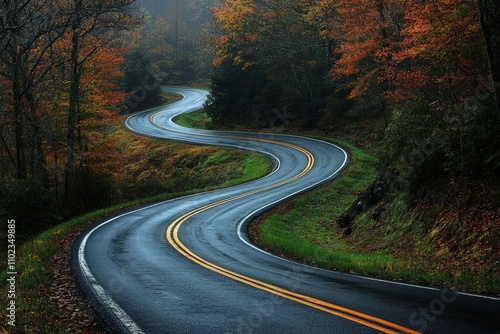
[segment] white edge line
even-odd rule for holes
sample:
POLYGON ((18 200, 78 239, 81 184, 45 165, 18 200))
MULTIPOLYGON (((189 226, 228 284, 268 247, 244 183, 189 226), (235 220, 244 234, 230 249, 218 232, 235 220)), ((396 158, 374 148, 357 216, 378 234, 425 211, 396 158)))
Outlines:
MULTIPOLYGON (((339 274, 350 277, 389 284, 415 288, 429 290, 438 291, 442 289, 431 287, 423 286, 412 284, 392 281, 362 276, 345 273, 313 266, 287 259, 276 255, 260 248, 248 241, 243 235, 242 229, 244 224, 253 216, 258 212, 270 206, 272 206, 289 198, 315 187, 331 178, 344 168, 347 162, 348 156, 347 152, 339 146, 322 140, 314 139, 316 138, 304 137, 310 139, 325 143, 335 147, 343 152, 345 156, 344 163, 334 173, 312 185, 297 191, 273 202, 265 205, 255 210, 240 221, 237 228, 238 238, 247 245, 256 250, 267 255, 286 262, 316 270, 339 274)), ((496 297, 455 291, 456 294, 477 298, 496 300, 500 300, 500 298, 496 297)), ((286 136, 302 138, 302 137, 291 135, 280 135, 282 136, 286 136)))
MULTIPOLYGON (((314 138, 285 134, 263 133, 271 136, 284 137, 306 138, 312 140, 328 144, 341 150, 345 156, 344 162, 340 168, 329 176, 318 182, 305 188, 304 188, 257 209, 243 219, 238 225, 237 230, 238 238, 243 242, 249 246, 260 252, 283 261, 310 268, 317 270, 344 275, 350 277, 389 284, 409 287, 428 290, 438 291, 441 289, 412 284, 392 281, 368 277, 350 274, 312 266, 283 258, 262 249, 247 241, 243 236, 242 227, 255 213, 275 204, 278 203, 316 186, 334 176, 345 167, 348 159, 348 154, 343 148, 335 144, 314 138)), ((466 296, 494 300, 500 300, 500 298, 456 291, 455 293, 466 296)), ((158 109, 154 109, 148 110, 138 113, 139 114, 158 110, 157 114, 164 112, 169 112, 178 109, 178 107, 171 109, 162 111, 158 109)), ((271 155, 267 152, 238 146, 232 146, 247 150, 251 150, 269 155, 271 155)), ((229 133, 241 133, 238 131, 223 131, 229 133)), ((280 160, 273 156, 278 162, 278 167, 275 172, 279 169, 280 160)), ((128 119, 138 114, 134 114, 127 118, 126 123, 128 123, 128 119)), ((176 92, 176 94, 182 95, 184 100, 185 96, 183 94, 176 92)), ((191 134, 193 133, 178 131, 182 133, 191 134)), ((126 124, 127 128, 132 129, 132 128, 126 124)), ((272 173, 266 176, 266 177, 270 176, 272 173)), ((197 103, 201 98, 196 101, 197 103)))
POLYGON ((95 294, 104 306, 111 311, 124 326, 133 334, 145 334, 140 328, 116 302, 105 292, 103 287, 98 283, 91 271, 85 258, 85 248, 88 240, 92 233, 111 222, 122 217, 165 203, 166 202, 162 202, 117 216, 98 225, 86 234, 79 246, 78 253, 78 261, 83 276, 93 290, 95 294))
MULTIPOLYGON (((316 267, 283 258, 262 249, 247 241, 243 236, 242 227, 250 218, 258 212, 266 208, 274 205, 291 197, 315 187, 333 177, 346 166, 348 159, 348 153, 341 147, 332 143, 317 139, 308 137, 302 137, 294 135, 280 134, 275 134, 271 133, 268 135, 286 137, 305 138, 316 141, 325 143, 334 147, 343 152, 345 157, 342 165, 333 173, 327 177, 319 181, 314 184, 297 191, 273 202, 263 206, 255 210, 244 218, 238 225, 237 230, 238 238, 250 247, 264 254, 295 265, 304 266, 316 270, 339 274, 350 277, 389 284, 409 287, 428 290, 438 291, 441 289, 385 280, 349 274, 316 267)), ((126 326, 129 321, 135 325, 125 312, 108 297, 107 298, 110 304, 109 307, 126 326), (119 309, 118 313, 124 315, 123 319, 115 312, 115 308, 119 309)), ((265 177, 267 177, 275 173, 279 169, 281 162, 277 157, 267 152, 251 148, 234 145, 234 147, 257 152, 272 156, 276 160, 278 164, 277 168, 270 174, 265 177)), ((467 293, 456 291, 457 294, 478 298, 494 300, 500 300, 500 298, 467 293)), ((108 223, 115 219, 122 217, 123 215, 114 218, 98 226, 88 234, 82 243, 83 244, 92 232, 103 225, 108 223)), ((126 127, 133 131, 147 135, 147 134, 132 129, 128 124, 129 119, 138 114, 128 116, 125 122, 126 127)), ((158 110, 157 113, 170 112, 179 108, 174 108, 162 111, 158 110)), ((139 210, 128 213, 129 214, 162 204, 163 202, 139 210)), ((96 281, 89 269, 90 281, 96 281)), ((102 294, 107 296, 100 285, 94 283, 102 289, 102 294)), ((177 131, 178 132, 188 134, 194 134, 189 132, 177 131)), ((204 98, 202 97, 195 101, 194 104, 204 98)), ((236 131, 225 131, 231 133, 239 133, 236 131)), ((137 114, 153 111, 147 110, 137 114)), ((138 327, 139 332, 131 332, 134 333, 142 333, 138 327)), ((181 95, 185 98, 183 94, 176 93, 181 95)))
MULTIPOLYGON (((276 164, 273 171, 265 176, 258 180, 264 179, 269 177, 278 171, 281 167, 281 162, 278 157, 271 153, 262 150, 251 148, 238 145, 233 145, 229 144, 224 146, 260 153, 271 157, 275 160, 276 164)), ((142 134, 148 137, 148 134, 134 129, 128 124, 129 119, 138 115, 145 113, 156 111, 151 117, 154 119, 159 114, 174 111, 178 109, 182 109, 182 107, 178 107, 170 109, 169 110, 167 105, 164 110, 157 109, 155 108, 143 111, 128 117, 125 122, 125 126, 130 130, 136 133, 142 134)), ((199 136, 204 136, 203 133, 198 134, 195 132, 168 129, 155 122, 152 124, 159 128, 170 132, 174 132, 184 134, 199 136)), ((167 137, 158 137, 164 140, 169 140, 176 141, 167 137)), ((201 97, 192 103, 196 103, 205 98, 206 97, 201 97)), ((179 102, 185 99, 185 95, 177 92, 175 93, 184 97, 179 102)), ((172 119, 178 115, 174 115, 167 120, 173 122, 172 119)), ((197 144, 194 140, 191 144, 197 144)), ((223 189, 233 188, 232 187, 228 187, 223 189)), ((251 137, 248 138, 251 139, 251 137)))
MULTIPOLYGON (((87 233, 80 244, 78 250, 78 261, 83 277, 88 283, 101 303, 116 316, 119 321, 133 334, 146 334, 141 329, 119 305, 106 293, 104 289, 97 281, 91 271, 85 258, 85 249, 88 240, 93 233, 100 228, 116 220, 125 216, 149 209, 153 207, 165 204, 173 200, 169 200, 157 203, 129 212, 114 217, 100 224, 87 233)), ((236 145, 232 146, 242 149, 261 153, 272 157, 276 162, 276 166, 272 172, 261 179, 267 178, 278 171, 281 167, 281 162, 279 158, 269 152, 236 145)), ((125 122, 125 126, 129 129, 137 133, 142 133, 142 132, 134 130, 127 124, 129 119, 130 118, 139 114, 154 111, 152 110, 147 110, 128 117, 125 122)), ((174 199, 176 200, 182 199, 182 197, 174 199)), ((204 193, 199 193, 199 195, 204 193)), ((193 195, 188 195, 188 197, 193 195)))
MULTIPOLYGON (((339 149, 343 152, 345 157, 342 165, 333 173, 327 177, 315 183, 286 196, 283 197, 273 202, 260 207, 249 214, 240 221, 237 228, 237 232, 239 239, 249 246, 263 253, 268 255, 282 260, 288 262, 296 264, 300 264, 308 267, 317 268, 286 259, 266 251, 260 248, 246 240, 243 236, 242 228, 245 223, 253 216, 258 212, 266 208, 274 205, 307 190, 313 188, 334 176, 347 165, 348 155, 346 151, 342 148, 334 144, 322 141, 339 149)), ((312 138, 310 139, 317 140, 312 138)))

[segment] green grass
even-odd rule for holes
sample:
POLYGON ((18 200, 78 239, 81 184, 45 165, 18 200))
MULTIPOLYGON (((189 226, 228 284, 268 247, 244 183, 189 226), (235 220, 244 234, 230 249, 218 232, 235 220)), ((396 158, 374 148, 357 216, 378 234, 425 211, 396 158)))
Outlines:
POLYGON ((343 241, 342 232, 337 229, 335 217, 340 216, 356 199, 358 194, 371 184, 376 179, 376 159, 362 151, 343 142, 343 146, 350 149, 353 161, 344 173, 335 181, 296 198, 266 218, 260 225, 259 237, 261 245, 275 252, 315 265, 327 268, 364 274, 373 273, 379 274, 398 265, 400 261, 389 254, 383 253, 369 253, 361 254, 349 251, 348 245, 343 241))
POLYGON ((178 124, 187 127, 191 128, 204 129, 208 129, 212 122, 211 118, 202 110, 201 110, 190 113, 181 115, 175 118, 174 121, 178 124))
POLYGON ((481 293, 498 293, 500 289, 500 278, 487 268, 480 272, 439 270, 433 262, 432 246, 422 229, 408 213, 408 207, 403 198, 397 198, 388 206, 386 226, 381 227, 371 218, 371 210, 361 214, 355 221, 352 234, 347 238, 337 226, 336 218, 349 209, 360 193, 368 187, 377 177, 376 158, 346 143, 340 144, 350 150, 352 162, 338 179, 324 186, 300 196, 257 219, 257 236, 256 243, 274 253, 313 265, 345 272, 393 280, 440 287, 447 287, 481 293))

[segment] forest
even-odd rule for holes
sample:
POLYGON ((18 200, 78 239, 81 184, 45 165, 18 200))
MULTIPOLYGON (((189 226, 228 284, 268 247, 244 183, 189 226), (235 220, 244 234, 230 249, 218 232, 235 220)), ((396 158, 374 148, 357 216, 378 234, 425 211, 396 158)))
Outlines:
POLYGON ((478 4, 473 1, 356 1, 226 1, 224 6, 215 7, 214 15, 222 36, 218 38, 212 86, 212 97, 206 109, 216 122, 249 121, 265 125, 274 117, 273 110, 286 108, 288 113, 300 117, 303 128, 335 129, 348 117, 382 117, 384 125, 384 160, 395 173, 411 169, 410 176, 426 175, 429 169, 438 168, 460 173, 472 173, 481 168, 492 171, 499 168, 498 104, 496 97, 498 92, 497 57, 485 41, 481 24, 488 15, 480 15, 478 4))
MULTIPOLYGON (((130 0, 34 0, 6 1, 0 3, 0 81, 3 88, 0 94, 0 213, 0 217, 17 217, 20 235, 36 233, 69 217, 123 201, 152 194, 145 185, 131 189, 127 184, 142 179, 131 161, 146 164, 144 154, 138 158, 126 150, 133 149, 137 152, 149 145, 138 139, 126 148, 122 121, 127 114, 165 103, 165 97, 161 94, 160 84, 187 84, 208 76, 212 61, 204 58, 208 54, 204 28, 210 15, 209 8, 202 2, 170 2, 176 8, 165 6, 160 13, 153 3, 130 0)), ((146 185, 154 176, 144 177, 146 185)))
POLYGON ((4 0, 0 6, 0 80, 4 88, 0 93, 0 192, 0 216, 16 216, 29 229, 42 229, 65 218, 144 194, 126 187, 138 175, 120 166, 135 164, 126 159, 120 122, 127 114, 157 105, 164 101, 159 84, 189 85, 210 82, 211 96, 205 107, 214 127, 232 127, 243 124, 253 129, 278 128, 291 122, 298 131, 318 131, 329 135, 348 130, 378 149, 380 178, 390 193, 402 191, 415 198, 427 194, 432 180, 457 180, 478 178, 495 188, 499 183, 500 164, 499 51, 498 5, 495 1, 447 0, 430 1, 360 0, 279 1, 275 0, 177 1, 127 0, 4 0))

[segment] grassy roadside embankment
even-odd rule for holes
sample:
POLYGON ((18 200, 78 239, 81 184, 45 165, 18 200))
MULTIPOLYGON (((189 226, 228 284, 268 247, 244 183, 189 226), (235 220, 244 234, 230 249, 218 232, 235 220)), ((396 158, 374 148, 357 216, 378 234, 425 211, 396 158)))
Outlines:
POLYGON ((100 333, 95 315, 78 291, 69 268, 70 251, 74 240, 84 230, 103 218, 135 206, 162 201, 203 191, 227 187, 246 182, 266 175, 272 168, 272 162, 263 155, 235 149, 198 146, 155 140, 136 136, 117 125, 117 129, 111 133, 120 143, 120 150, 124 157, 125 164, 116 172, 123 184, 132 183, 130 189, 124 188, 134 200, 83 215, 51 228, 22 244, 16 244, 15 283, 12 288, 16 296, 8 296, 10 285, 7 281, 7 271, 3 264, 0 279, 3 292, 0 296, 0 304, 4 310, 1 318, 0 331, 11 333, 79 333, 87 331, 100 333), (12 299, 15 303, 15 328, 8 325, 10 311, 6 309, 12 299), (140 198, 149 193, 154 196, 140 198))
POLYGON ((191 113, 185 114, 175 118, 174 121, 178 124, 185 127, 191 128, 204 129, 208 129, 211 123, 210 117, 203 111, 196 111, 191 113))
MULTIPOLYGON (((355 220, 348 235, 344 235, 345 229, 337 227, 337 219, 357 201, 359 195, 377 179, 377 158, 347 143, 340 143, 350 150, 352 163, 337 180, 292 200, 274 209, 260 217, 250 224, 249 233, 252 240, 259 246, 279 255, 320 267, 360 275, 441 288, 449 288, 468 292, 498 295, 500 291, 500 278, 495 257, 480 254, 479 246, 475 247, 477 254, 458 258, 435 240, 436 228, 429 230, 428 225, 423 223, 422 215, 433 216, 425 209, 434 207, 437 203, 429 203, 423 208, 412 209, 405 198, 405 194, 400 194, 395 198, 379 204, 361 213, 355 220)), ((455 223, 454 238, 464 243, 467 232, 455 223)), ((489 240, 482 248, 489 250, 488 243, 493 244, 495 240, 489 240)))
MULTIPOLYGON (((494 258, 481 257, 481 263, 477 262, 479 257, 458 259, 443 246, 435 243, 435 229, 430 232, 422 222, 421 212, 411 210, 403 195, 388 202, 383 202, 359 215, 352 225, 352 231, 347 235, 337 226, 337 219, 357 201, 359 195, 377 179, 377 158, 347 143, 338 143, 350 150, 352 163, 337 180, 298 197, 268 212, 251 223, 249 227, 249 235, 256 244, 273 253, 315 266, 366 276, 436 287, 444 287, 476 293, 495 294, 500 293, 500 278, 498 274, 498 264, 494 258)), ((454 230, 458 237, 464 231, 454 230)))
POLYGON ((336 222, 331 218, 340 216, 356 199, 358 194, 371 184, 377 176, 375 168, 376 158, 346 143, 337 143, 350 150, 352 161, 346 171, 334 181, 293 199, 261 216, 250 224, 249 233, 254 242, 265 249, 278 254, 317 266, 346 271, 363 273, 382 270, 388 265, 393 265, 399 261, 394 258, 385 254, 350 254, 346 242, 339 242, 342 238, 342 232, 336 226, 336 222))
MULTIPOLYGON (((386 198, 372 207, 362 210, 351 226, 352 232, 347 236, 337 225, 337 218, 359 200, 358 196, 375 182, 378 176, 378 159, 373 155, 348 143, 335 141, 350 151, 352 163, 337 180, 293 199, 263 215, 249 225, 249 234, 254 243, 274 253, 313 265, 350 273, 436 287, 445 287, 477 293, 500 294, 500 279, 496 258, 488 246, 496 243, 494 230, 489 234, 478 231, 470 232, 470 225, 446 224, 444 228, 438 217, 449 211, 457 212, 458 207, 463 207, 467 199, 454 203, 453 198, 461 197, 437 186, 433 192, 440 200, 433 199, 415 206, 410 204, 403 193, 396 194, 394 198, 386 198), (480 240, 471 249, 470 239, 479 236, 480 240), (445 243, 438 235, 452 235, 445 243), (463 251, 458 255, 450 251, 453 247, 463 251)), ((211 121, 203 111, 187 115, 185 126, 205 128, 211 121)), ((363 134, 354 138, 355 141, 364 138, 363 134)))

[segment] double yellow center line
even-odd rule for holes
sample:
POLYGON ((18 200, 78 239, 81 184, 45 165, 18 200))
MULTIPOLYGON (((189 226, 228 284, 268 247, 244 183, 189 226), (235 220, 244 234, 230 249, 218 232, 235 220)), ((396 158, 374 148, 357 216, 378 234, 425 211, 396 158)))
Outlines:
MULTIPOLYGON (((198 133, 194 135, 199 135, 209 137, 220 137, 234 139, 242 139, 270 143, 289 147, 303 153, 307 158, 308 161, 306 167, 297 175, 281 182, 227 198, 203 206, 184 214, 169 225, 166 232, 166 237, 171 246, 181 254, 198 265, 239 282, 302 304, 357 323, 384 333, 398 334, 400 333, 419 334, 419 332, 413 330, 388 321, 347 308, 333 304, 308 296, 297 293, 238 273, 219 266, 202 258, 191 251, 188 247, 183 244, 179 238, 179 231, 182 225, 191 218, 198 214, 221 205, 264 191, 272 189, 291 182, 307 174, 314 167, 314 156, 308 151, 298 146, 292 144, 266 139, 258 138, 250 138, 238 136, 218 136, 210 134, 204 134, 198 133)), ((154 119, 159 113, 151 115, 150 120, 155 125, 166 130, 173 131, 158 124, 154 119)), ((186 131, 174 130, 173 132, 190 133, 186 131)))
POLYGON ((298 146, 286 143, 263 139, 248 138, 235 136, 224 136, 224 138, 244 139, 271 143, 290 147, 299 151, 305 154, 308 160, 307 166, 298 174, 291 178, 275 184, 211 203, 191 211, 183 215, 170 224, 166 232, 166 237, 171 246, 188 259, 205 268, 222 275, 237 281, 256 288, 314 308, 349 320, 384 333, 398 334, 399 333, 408 333, 417 334, 418 332, 388 321, 343 307, 336 305, 314 298, 287 290, 235 272, 219 266, 202 258, 194 253, 186 246, 181 241, 178 236, 181 226, 192 217, 198 214, 221 205, 264 191, 274 188, 293 181, 307 174, 312 168, 314 164, 314 157, 310 152, 298 146))

